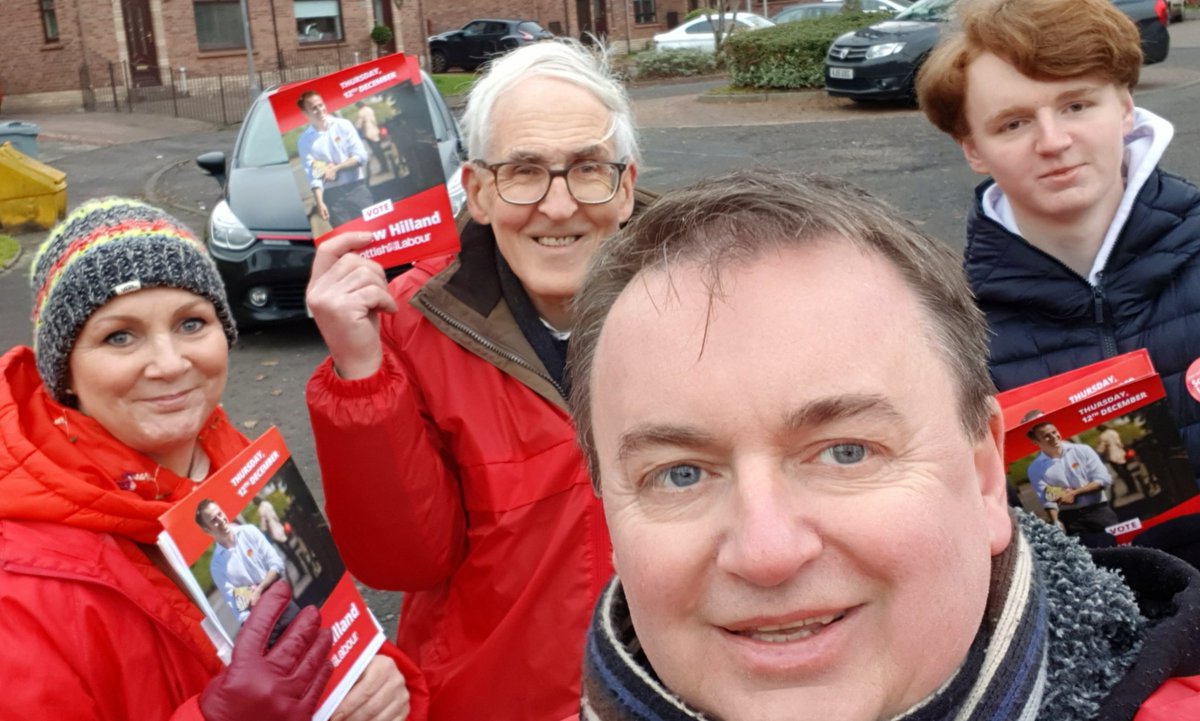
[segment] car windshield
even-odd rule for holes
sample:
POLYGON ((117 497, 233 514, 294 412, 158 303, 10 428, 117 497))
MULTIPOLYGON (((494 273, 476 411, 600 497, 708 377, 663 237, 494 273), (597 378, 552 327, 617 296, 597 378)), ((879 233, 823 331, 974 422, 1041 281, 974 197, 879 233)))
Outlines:
POLYGON ((896 16, 894 20, 933 21, 947 21, 953 17, 952 9, 957 0, 920 0, 896 16))
POLYGON ((543 28, 538 23, 530 21, 526 21, 521 23, 517 26, 518 30, 522 30, 532 34, 539 34, 545 32, 543 28))
POLYGON ((756 15, 741 16, 748 24, 754 28, 760 28, 771 27, 774 23, 771 21, 756 15))
POLYGON ((264 97, 254 103, 245 121, 245 125, 240 135, 236 156, 238 166, 253 167, 288 164, 288 156, 269 104, 264 97))

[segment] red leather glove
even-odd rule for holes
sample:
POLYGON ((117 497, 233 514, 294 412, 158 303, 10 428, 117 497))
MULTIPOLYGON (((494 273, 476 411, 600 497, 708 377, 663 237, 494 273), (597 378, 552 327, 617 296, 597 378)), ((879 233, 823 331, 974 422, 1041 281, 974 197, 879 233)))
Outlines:
POLYGON ((236 640, 230 665, 208 683, 199 699, 200 711, 207 721, 288 721, 311 718, 332 671, 327 659, 331 646, 331 632, 322 628, 316 607, 304 607, 269 650, 266 645, 272 629, 290 601, 290 588, 286 582, 278 581, 269 587, 252 609, 236 640))

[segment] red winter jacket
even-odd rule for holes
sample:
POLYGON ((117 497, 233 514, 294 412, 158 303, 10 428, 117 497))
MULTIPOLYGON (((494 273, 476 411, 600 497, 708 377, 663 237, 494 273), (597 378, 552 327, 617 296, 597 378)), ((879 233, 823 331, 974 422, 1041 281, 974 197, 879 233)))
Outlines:
POLYGON ((593 495, 562 395, 521 333, 501 295, 491 228, 468 224, 458 259, 423 262, 390 284, 401 310, 383 319, 384 365, 376 375, 350 382, 337 378, 328 359, 314 374, 308 385, 308 399, 331 529, 349 570, 367 585, 405 592, 397 644, 417 661, 429 684, 431 721, 557 721, 578 708, 583 641, 593 602, 611 573, 611 550, 599 500, 593 495))
MULTIPOLYGON (((222 665, 200 625, 202 614, 146 554, 161 530, 157 517, 194 485, 119 443, 91 419, 54 402, 45 394, 29 348, 16 348, 0 358, 0 687, 0 719, 54 719, 58 721, 201 720, 197 696, 222 665), (127 471, 155 474, 156 488, 137 487, 137 492, 119 490, 116 481, 127 471)), ((244 447, 246 441, 217 408, 199 439, 215 470, 244 447)), ((413 721, 424 719, 426 692, 417 670, 387 643, 384 650, 407 676, 413 698, 413 721)))
POLYGON ((1200 676, 1191 676, 1170 679, 1144 701, 1133 721, 1187 721, 1200 719, 1200 676))

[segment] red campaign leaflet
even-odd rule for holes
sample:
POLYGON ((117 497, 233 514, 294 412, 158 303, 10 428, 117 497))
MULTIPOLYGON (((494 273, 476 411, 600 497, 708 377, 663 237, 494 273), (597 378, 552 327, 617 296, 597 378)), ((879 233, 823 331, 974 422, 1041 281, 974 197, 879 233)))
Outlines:
POLYGON ((270 573, 291 583, 292 600, 276 628, 279 633, 304 606, 319 606, 322 626, 331 629, 334 638, 328 659, 335 667, 313 721, 328 719, 385 640, 380 626, 367 607, 339 557, 325 521, 276 428, 272 427, 229 463, 211 475, 190 494, 160 517, 164 530, 156 543, 205 617, 202 625, 227 665, 240 628, 257 598, 255 589, 273 583, 270 573))
POLYGON ((1077 402, 1111 387, 1156 374, 1148 353, 1144 348, 1000 393, 997 397, 1003 411, 1005 429, 1010 430, 1021 424, 1026 415, 1035 412, 1045 412, 1077 402))
POLYGON ((1004 453, 1009 483, 1018 490, 1024 509, 1048 519, 1044 503, 1057 501, 1061 490, 1053 479, 1061 475, 1046 471, 1061 461, 1043 454, 1029 433, 1045 424, 1051 424, 1066 442, 1089 447, 1081 452, 1096 459, 1111 480, 1104 499, 1114 510, 1120 523, 1105 529, 1121 543, 1127 543, 1144 530, 1179 515, 1200 512, 1200 497, 1181 438, 1168 410, 1162 383, 1143 349, 999 394, 1006 429, 1004 453))
POLYGON ((442 163, 416 58, 393 54, 308 81, 287 84, 274 90, 268 98, 284 141, 294 178, 317 245, 341 232, 366 231, 375 239, 358 253, 390 268, 423 258, 457 252, 459 243, 442 163))

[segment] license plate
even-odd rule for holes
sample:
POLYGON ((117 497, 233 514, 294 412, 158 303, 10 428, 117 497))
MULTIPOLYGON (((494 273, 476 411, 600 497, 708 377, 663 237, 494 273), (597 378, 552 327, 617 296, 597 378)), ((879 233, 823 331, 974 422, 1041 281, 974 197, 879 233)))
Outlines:
POLYGON ((833 67, 829 67, 829 77, 836 79, 841 79, 850 80, 854 78, 854 68, 833 67))

